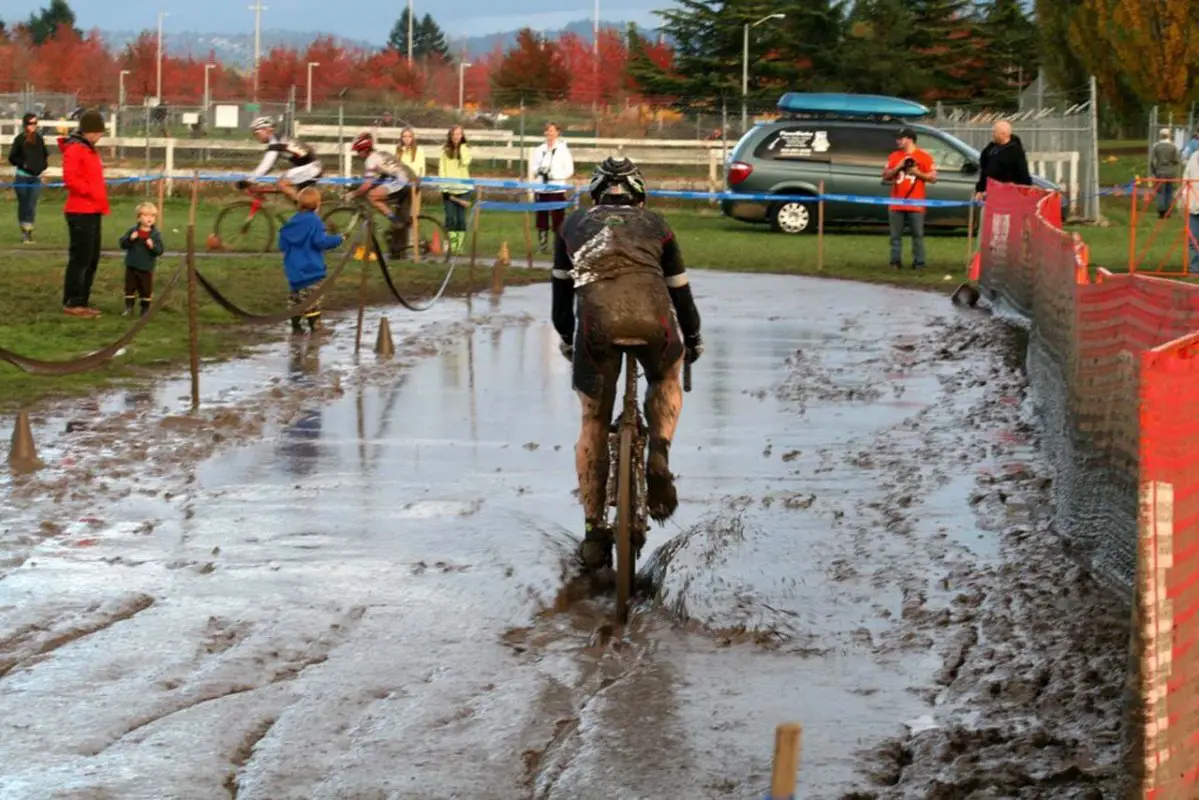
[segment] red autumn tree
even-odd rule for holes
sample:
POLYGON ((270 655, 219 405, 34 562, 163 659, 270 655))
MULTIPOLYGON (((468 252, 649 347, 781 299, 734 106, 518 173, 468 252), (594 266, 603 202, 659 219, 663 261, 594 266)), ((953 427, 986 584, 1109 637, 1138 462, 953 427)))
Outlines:
POLYGON ((492 76, 492 90, 494 99, 501 104, 516 104, 523 98, 528 104, 565 99, 569 93, 571 77, 557 44, 535 34, 529 27, 518 32, 516 46, 507 52, 492 76))
POLYGON ((343 89, 357 86, 365 60, 362 54, 344 49, 337 44, 331 36, 324 36, 317 39, 311 43, 303 55, 301 67, 303 71, 302 80, 297 83, 298 99, 306 98, 307 86, 307 63, 320 64, 312 68, 312 81, 313 103, 325 102, 343 89))
POLYGON ((605 29, 600 31, 598 57, 594 43, 572 33, 564 34, 557 42, 571 80, 568 98, 575 103, 611 103, 619 98, 624 88, 624 78, 627 53, 622 36, 611 30, 605 29))
POLYGON ((305 86, 304 65, 300 54, 294 49, 279 47, 271 49, 261 61, 259 67, 259 94, 262 99, 282 100, 289 96, 292 86, 305 86))
POLYGON ((384 93, 395 94, 408 99, 419 98, 422 88, 422 78, 415 68, 409 68, 406 55, 389 47, 364 58, 358 65, 354 85, 373 94, 384 93))

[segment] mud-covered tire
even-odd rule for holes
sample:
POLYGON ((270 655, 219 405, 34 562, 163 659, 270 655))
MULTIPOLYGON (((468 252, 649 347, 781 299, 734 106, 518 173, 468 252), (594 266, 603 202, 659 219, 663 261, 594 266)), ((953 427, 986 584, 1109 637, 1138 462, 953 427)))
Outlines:
POLYGON ((816 227, 816 211, 814 203, 792 200, 776 202, 771 208, 770 219, 772 229, 777 232, 792 234, 812 233, 816 227))
POLYGON ((619 456, 617 475, 616 567, 617 619, 618 624, 626 624, 635 578, 632 536, 633 532, 635 503, 632 461, 633 455, 633 431, 626 426, 620 433, 619 456))

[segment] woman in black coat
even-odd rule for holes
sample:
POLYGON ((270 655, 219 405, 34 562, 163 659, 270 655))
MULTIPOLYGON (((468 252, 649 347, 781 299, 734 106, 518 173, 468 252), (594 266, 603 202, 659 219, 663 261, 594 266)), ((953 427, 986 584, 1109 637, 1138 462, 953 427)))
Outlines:
POLYGON ((32 242, 37 203, 41 188, 41 176, 48 166, 49 150, 38 126, 39 121, 37 114, 26 114, 22 120, 22 129, 13 141, 9 151, 9 161, 16 169, 14 187, 18 202, 18 221, 21 228, 24 242, 32 242))

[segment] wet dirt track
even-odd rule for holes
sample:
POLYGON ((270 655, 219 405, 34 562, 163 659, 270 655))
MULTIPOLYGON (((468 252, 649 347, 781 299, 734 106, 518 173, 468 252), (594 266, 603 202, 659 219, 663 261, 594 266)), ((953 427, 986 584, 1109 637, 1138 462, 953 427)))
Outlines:
POLYGON ((404 359, 391 366, 354 365, 349 321, 320 347, 291 343, 206 373, 206 416, 180 417, 179 382, 44 419, 39 443, 73 420, 86 424, 43 445, 46 473, 6 485, 0 555, 0 798, 99 798, 756 798, 766 793, 775 723, 804 723, 800 797, 1116 797, 1127 612, 1074 567, 1039 514, 1050 486, 1028 424, 1023 379, 1005 348, 1006 330, 978 312, 956 312, 942 296, 819 280, 696 272, 694 280, 708 342, 672 453, 682 503, 674 521, 652 531, 645 569, 656 577, 659 595, 638 612, 626 637, 613 637, 604 598, 554 611, 579 528, 572 467, 577 405, 547 317, 546 287, 510 291, 497 309, 475 300, 476 327, 465 326, 463 304, 446 302, 426 319, 391 314, 404 359))

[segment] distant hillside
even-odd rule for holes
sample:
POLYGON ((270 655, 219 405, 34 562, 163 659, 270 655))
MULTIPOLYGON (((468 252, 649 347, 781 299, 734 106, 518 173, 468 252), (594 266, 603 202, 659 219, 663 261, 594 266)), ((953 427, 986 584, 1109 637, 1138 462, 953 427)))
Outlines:
MULTIPOLYGON (((164 34, 164 49, 173 54, 206 58, 211 51, 222 63, 246 67, 253 61, 254 34, 228 34, 183 32, 164 34)), ((505 32, 475 37, 453 37, 449 39, 452 51, 457 55, 465 49, 467 58, 480 57, 493 51, 498 45, 506 49, 515 44, 517 29, 505 32)), ((261 45, 263 54, 276 46, 303 50, 315 39, 326 34, 318 32, 297 32, 264 28, 261 35, 261 45)), ((120 51, 135 40, 140 33, 135 31, 103 31, 102 35, 109 48, 120 51)), ((556 37, 564 33, 574 33, 590 41, 594 23, 587 19, 569 23, 564 29, 544 31, 549 36, 556 37)), ((343 47, 373 50, 381 48, 385 43, 335 37, 335 41, 343 47)), ((601 27, 624 32, 628 24, 620 22, 603 22, 601 27)), ((652 32, 638 28, 643 36, 655 36, 652 32)))
MULTIPOLYGON (((164 34, 164 50, 175 55, 191 55, 199 59, 208 57, 210 51, 222 63, 238 66, 248 66, 253 62, 254 46, 254 34, 228 34, 184 32, 164 34)), ((261 36, 261 47, 263 55, 276 46, 303 50, 315 39, 326 34, 315 32, 299 32, 263 29, 261 36)), ((103 31, 102 35, 109 48, 119 51, 137 39, 140 33, 135 31, 103 31)), ((377 49, 379 45, 364 41, 333 37, 341 46, 350 48, 377 49)))

